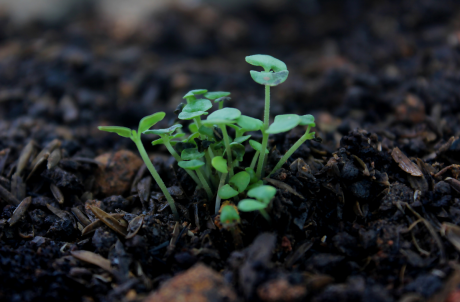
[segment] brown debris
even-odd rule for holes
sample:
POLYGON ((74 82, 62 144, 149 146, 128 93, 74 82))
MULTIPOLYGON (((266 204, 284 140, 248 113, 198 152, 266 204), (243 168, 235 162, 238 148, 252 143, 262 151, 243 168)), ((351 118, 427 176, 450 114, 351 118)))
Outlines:
POLYGON ((395 115, 398 120, 403 121, 415 123, 419 123, 424 121, 426 117, 425 108, 424 104, 417 96, 412 94, 408 94, 403 103, 399 105, 396 109, 395 115))
POLYGON ((287 302, 300 301, 306 296, 307 292, 305 286, 299 285, 293 285, 289 283, 286 279, 275 279, 267 282, 260 286, 257 291, 259 297, 262 301, 271 302, 287 302))
POLYGON ((10 225, 11 226, 18 222, 20 219, 26 212, 30 205, 32 201, 32 198, 30 197, 26 197, 15 210, 13 213, 12 217, 8 220, 8 222, 10 225))
POLYGON ((127 150, 121 150, 115 153, 105 153, 95 158, 96 161, 102 164, 102 167, 99 167, 96 174, 95 189, 96 194, 100 194, 105 196, 120 195, 129 190, 131 185, 131 181, 142 164, 142 160, 132 152, 127 150))
POLYGON ((398 147, 395 147, 392 152, 391 155, 395 161, 396 162, 398 163, 399 167, 407 173, 412 175, 413 176, 421 176, 423 175, 417 165, 416 165, 403 153, 401 151, 398 147))
POLYGON ((118 220, 99 208, 98 207, 90 206, 90 208, 95 215, 104 223, 110 228, 119 234, 125 237, 127 236, 127 232, 125 227, 122 226, 118 220))
POLYGON ((71 251, 72 256, 82 261, 90 263, 100 267, 101 268, 107 271, 112 273, 113 271, 111 264, 109 260, 99 255, 89 251, 78 250, 80 251, 71 251))
POLYGON ((130 239, 136 235, 142 226, 144 217, 145 216, 141 215, 139 216, 138 216, 132 220, 130 222, 128 226, 128 235, 124 238, 129 239, 130 239))
POLYGON ((0 184, 0 198, 8 203, 12 205, 17 206, 20 204, 19 200, 15 197, 6 189, 2 186, 0 184))
POLYGON ((172 302, 193 301, 200 302, 213 301, 217 302, 221 301, 229 302, 238 301, 236 294, 230 286, 226 284, 223 277, 219 274, 206 266, 202 264, 198 264, 183 273, 179 274, 167 282, 157 291, 149 295, 143 302, 172 302))

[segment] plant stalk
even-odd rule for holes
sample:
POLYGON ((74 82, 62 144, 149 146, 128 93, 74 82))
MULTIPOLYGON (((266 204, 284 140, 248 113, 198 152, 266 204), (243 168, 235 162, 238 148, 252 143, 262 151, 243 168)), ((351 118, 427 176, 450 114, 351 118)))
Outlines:
POLYGON ((176 220, 176 221, 180 221, 180 219, 174 200, 168 191, 166 186, 161 178, 150 160, 144 147, 140 139, 141 138, 134 138, 133 140, 135 143, 141 156, 141 157, 146 165, 152 176, 160 188, 165 196, 170 206, 172 212, 176 220))
POLYGON ((257 151, 256 152, 254 156, 250 165, 250 168, 254 170, 254 168, 260 153, 261 152, 257 151))
POLYGON ((201 173, 200 169, 197 169, 196 171, 199 178, 208 196, 208 199, 211 200, 212 200, 213 196, 213 194, 209 186, 209 185, 204 177, 202 171, 201 173))
POLYGON ((229 139, 227 131, 225 125, 219 125, 222 131, 227 154, 227 163, 228 165, 230 178, 234 176, 233 168, 232 155, 229 139))
MULTIPOLYGON (((227 178, 228 173, 222 173, 221 176, 219 184, 218 191, 218 193, 223 186, 224 186, 226 178, 227 178)), ((215 207, 215 212, 217 215, 220 209, 221 199, 222 198, 218 195, 217 195, 215 207)))
POLYGON ((266 85, 265 86, 265 97, 264 118, 264 128, 262 132, 263 133, 262 148, 260 153, 258 165, 256 174, 259 179, 263 178, 263 173, 265 162, 265 151, 267 147, 268 143, 268 137, 269 135, 264 132, 268 129, 269 125, 270 100, 270 86, 266 85))
POLYGON ((310 131, 311 127, 312 126, 308 126, 306 131, 304 135, 301 137, 299 139, 295 144, 291 146, 291 147, 283 156, 273 169, 268 176, 269 176, 275 172, 282 167, 282 166, 298 148, 308 139, 308 135, 310 131))

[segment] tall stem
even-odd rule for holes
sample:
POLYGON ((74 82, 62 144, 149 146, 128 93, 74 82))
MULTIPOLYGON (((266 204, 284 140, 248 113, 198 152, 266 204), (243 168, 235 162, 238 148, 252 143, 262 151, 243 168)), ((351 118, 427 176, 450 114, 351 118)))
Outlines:
POLYGON ((261 152, 257 151, 256 152, 254 156, 250 165, 250 168, 253 169, 254 169, 256 163, 260 153, 261 152))
MULTIPOLYGON (((176 160, 178 162, 182 161, 181 157, 178 154, 172 146, 170 142, 168 137, 164 136, 163 139, 164 144, 167 149, 176 160)), ((201 184, 197 176, 194 171, 189 170, 185 169, 186 173, 196 182, 199 187, 201 187, 201 184)))
POLYGON ((284 155, 276 165, 273 170, 272 170, 268 176, 269 176, 275 172, 282 167, 282 166, 298 148, 308 139, 311 126, 308 126, 306 131, 304 135, 293 145, 291 147, 284 155))
POLYGON ((134 141, 143 160, 146 166, 150 172, 152 176, 162 191, 166 198, 170 206, 171 210, 174 215, 175 219, 180 222, 180 218, 177 210, 175 204, 174 200, 168 191, 166 186, 161 178, 150 160, 144 147, 140 139, 141 138, 134 138, 133 141, 134 141))
MULTIPOLYGON (((228 173, 222 173, 219 184, 218 191, 218 193, 223 186, 227 177, 228 173)), ((215 211, 216 215, 218 213, 220 209, 221 197, 218 195, 217 195, 215 207, 215 211)))
POLYGON ((207 182, 199 168, 196 171, 199 178, 208 196, 209 200, 212 200, 213 196, 213 195, 208 183, 207 182))
POLYGON ((266 85, 265 86, 265 97, 264 118, 264 128, 262 132, 263 133, 262 148, 260 153, 258 165, 256 174, 259 179, 262 178, 263 174, 264 167, 265 161, 265 151, 267 147, 268 143, 268 137, 269 135, 264 131, 268 129, 269 125, 270 100, 270 86, 266 85))
POLYGON ((223 136, 225 145, 226 146, 227 158, 230 178, 234 176, 233 168, 232 155, 229 139, 225 124, 224 126, 223 124, 219 125, 222 131, 223 136))
POLYGON ((269 121, 270 103, 270 86, 266 85, 265 86, 265 99, 264 118, 264 124, 266 130, 269 126, 269 121))
POLYGON ((268 144, 268 140, 269 134, 264 132, 266 131, 264 130, 262 130, 263 136, 263 138, 261 146, 261 151, 259 157, 256 175, 260 180, 262 177, 262 175, 263 171, 266 152, 265 151, 268 144))

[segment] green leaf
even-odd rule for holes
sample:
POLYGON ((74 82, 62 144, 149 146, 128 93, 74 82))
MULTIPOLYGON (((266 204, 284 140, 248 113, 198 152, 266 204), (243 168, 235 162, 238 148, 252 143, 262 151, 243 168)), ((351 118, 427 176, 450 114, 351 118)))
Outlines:
POLYGON ((250 73, 251 76, 254 81, 262 85, 266 85, 274 87, 286 81, 287 78, 289 73, 287 70, 273 73, 271 72, 260 72, 251 70, 250 73))
POLYGON ((195 96, 195 95, 199 95, 207 93, 207 90, 205 89, 195 89, 190 91, 183 97, 184 99, 195 96))
POLYGON ((131 129, 125 127, 115 126, 99 126, 98 129, 102 131, 115 133, 123 137, 131 138, 131 129))
POLYGON ((256 188, 254 188, 248 191, 247 195, 265 203, 269 203, 271 199, 275 196, 277 191, 274 187, 268 185, 264 185, 256 188))
POLYGON ((258 182, 253 183, 247 187, 247 190, 249 190, 259 187, 263 185, 263 181, 261 180, 256 181, 258 182))
POLYGON ((153 146, 158 145, 164 144, 164 142, 163 138, 158 138, 160 139, 157 139, 151 142, 151 143, 153 146))
POLYGON ((273 57, 269 55, 264 55, 259 54, 255 55, 252 55, 245 58, 246 62, 250 64, 255 66, 259 66, 263 67, 266 72, 269 72, 271 69, 275 72, 283 71, 287 71, 287 67, 285 63, 280 60, 273 57))
POLYGON ((275 134, 289 131, 296 127, 300 122, 300 118, 298 115, 294 114, 286 114, 284 115, 279 115, 275 117, 274 123, 270 125, 266 132, 267 133, 271 134, 275 134))
POLYGON ((244 169, 246 170, 245 171, 250 175, 250 184, 256 183, 258 180, 257 175, 256 177, 256 173, 253 168, 248 167, 244 169))
POLYGON ((242 145, 234 142, 230 144, 230 147, 232 151, 232 154, 237 161, 243 161, 243 159, 245 152, 245 147, 242 145))
POLYGON ((148 134, 165 135, 170 135, 176 130, 183 127, 182 126, 181 124, 177 124, 165 129, 159 129, 147 130, 142 133, 144 134, 148 134))
POLYGON ((206 111, 211 108, 212 108, 212 104, 209 100, 205 99, 199 99, 197 100, 192 100, 183 108, 182 112, 186 112, 190 113, 202 111, 206 111))
POLYGON ((235 120, 241 116, 241 114, 240 110, 234 108, 230 108, 229 107, 221 109, 215 111, 208 116, 207 120, 227 120, 225 121, 231 120, 235 120))
POLYGON ((228 161, 221 156, 215 156, 212 160, 212 166, 218 171, 222 173, 228 173, 227 162, 228 161))
POLYGON ((236 188, 239 193, 241 193, 246 189, 250 182, 250 175, 246 172, 243 171, 236 174, 231 178, 230 177, 229 184, 230 184, 235 188, 236 188))
POLYGON ((240 144, 247 140, 252 136, 250 135, 246 135, 248 136, 244 136, 237 138, 235 138, 234 143, 236 143, 240 144))
POLYGON ((213 130, 205 126, 201 126, 199 130, 198 131, 200 134, 205 135, 209 138, 214 138, 214 134, 213 130))
POLYGON ((309 114, 301 116, 300 117, 300 121, 299 125, 304 126, 309 125, 307 126, 315 127, 315 120, 313 116, 309 114))
POLYGON ((206 154, 204 152, 200 152, 196 149, 194 148, 190 148, 182 151, 181 156, 182 159, 185 160, 193 160, 201 158, 206 154))
POLYGON ((150 128, 154 125, 160 121, 164 118, 166 114, 163 112, 159 112, 145 117, 140 120, 138 130, 139 135, 150 128))
POLYGON ((186 169, 192 170, 196 170, 203 166, 205 163, 199 160, 191 160, 189 161, 184 161, 178 162, 178 164, 181 168, 186 169))
POLYGON ((190 123, 188 126, 188 128, 191 134, 192 133, 198 132, 198 128, 196 124, 194 123, 190 123))
POLYGON ((194 133, 192 134, 188 137, 186 142, 191 143, 196 145, 196 143, 194 139, 200 137, 200 133, 196 132, 198 133, 194 133))
MULTIPOLYGON (((262 146, 259 142, 253 140, 249 140, 249 143, 252 148, 257 151, 261 152, 262 146)), ((266 154, 270 153, 269 152, 266 148, 265 153, 266 154)))
POLYGON ((238 212, 234 206, 230 205, 226 205, 221 208, 220 219, 221 224, 225 227, 231 225, 233 225, 240 222, 240 217, 238 212))
POLYGON ((223 199, 228 199, 234 197, 238 195, 238 191, 237 191, 230 186, 231 185, 225 184, 218 192, 218 196, 222 198, 223 199))
POLYGON ((238 208, 239 210, 244 212, 248 212, 265 209, 268 206, 265 204, 260 202, 253 199, 242 199, 238 204, 238 208))
POLYGON ((235 120, 231 120, 217 119, 213 119, 211 120, 207 119, 202 121, 202 124, 206 126, 219 125, 227 125, 235 123, 235 120))
POLYGON ((198 117, 202 115, 207 115, 208 113, 204 111, 190 112, 184 112, 184 111, 179 114, 178 118, 182 120, 189 120, 198 117))
POLYGON ((315 138, 315 132, 312 132, 307 135, 307 140, 310 140, 315 138))
POLYGON ((229 93, 231 92, 218 91, 216 92, 209 92, 204 95, 204 97, 211 100, 215 100, 219 98, 226 97, 231 94, 229 93))
POLYGON ((241 115, 236 121, 239 126, 246 131, 256 131, 261 129, 263 125, 263 123, 261 120, 247 116, 243 115, 241 115))

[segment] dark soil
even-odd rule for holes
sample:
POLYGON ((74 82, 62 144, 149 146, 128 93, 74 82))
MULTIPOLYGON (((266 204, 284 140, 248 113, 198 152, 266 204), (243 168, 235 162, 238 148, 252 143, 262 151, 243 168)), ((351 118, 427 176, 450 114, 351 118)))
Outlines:
MULTIPOLYGON (((207 289, 196 285, 210 277, 213 289, 202 296, 211 301, 425 301, 458 301, 460 280, 459 260, 460 238, 460 138, 460 2, 455 0, 393 1, 328 0, 251 5, 236 11, 222 11, 214 7, 176 8, 164 11, 133 32, 103 21, 91 12, 60 24, 33 23, 20 27, 1 17, 0 50, 0 301, 141 301, 152 292, 174 286, 192 288, 183 295, 207 289), (134 128, 142 116, 163 110, 169 114, 157 127, 168 127, 174 120, 173 111, 188 90, 198 88, 233 92, 229 105, 240 109, 244 114, 261 118, 263 107, 263 88, 251 81, 245 55, 265 52, 285 61, 291 74, 286 82, 272 89, 272 116, 282 113, 314 114, 318 141, 307 141, 268 182, 279 189, 270 209, 271 225, 256 213, 242 213, 240 232, 242 246, 228 230, 221 229, 205 198, 161 147, 151 147, 147 136, 145 144, 178 205, 182 221, 176 225, 161 192, 139 160, 134 144, 129 140, 96 130, 98 125, 120 125, 134 128), (107 227, 110 223, 121 226, 121 231, 107 227), (191 272, 189 278, 179 278, 184 271, 191 272), (198 262, 216 271, 209 273, 198 262)), ((287 134, 271 136, 273 149, 268 159, 271 166, 302 134, 300 128, 287 134)))

